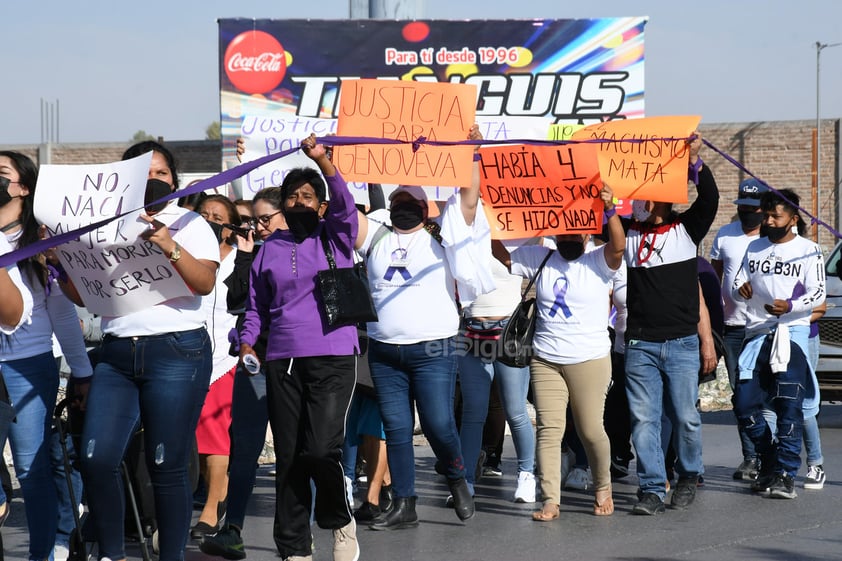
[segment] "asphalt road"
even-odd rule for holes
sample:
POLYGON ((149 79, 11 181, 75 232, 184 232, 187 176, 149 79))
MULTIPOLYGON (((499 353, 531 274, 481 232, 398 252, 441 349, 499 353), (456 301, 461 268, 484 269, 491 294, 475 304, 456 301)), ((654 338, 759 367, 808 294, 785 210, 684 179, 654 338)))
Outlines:
MULTIPOLYGON (((443 506, 448 488, 433 469, 433 456, 428 446, 417 446, 419 528, 390 532, 375 532, 361 528, 358 534, 362 552, 360 560, 431 560, 468 561, 573 559, 578 560, 622 559, 633 560, 825 560, 842 558, 842 404, 825 404, 819 419, 828 480, 822 491, 807 491, 799 486, 796 500, 777 500, 751 495, 747 483, 732 480, 731 475, 740 458, 736 429, 731 411, 703 413, 704 433, 705 482, 691 508, 685 511, 668 510, 665 514, 651 517, 631 516, 630 511, 635 501, 636 481, 634 475, 614 484, 616 511, 612 517, 596 517, 591 514, 592 495, 588 492, 571 491, 563 493, 560 518, 552 523, 534 523, 529 515, 538 505, 518 505, 510 501, 514 489, 516 472, 512 444, 507 438, 502 478, 482 478, 477 487, 477 516, 462 524, 451 510, 443 506)), ((273 482, 265 466, 260 472, 244 534, 249 561, 277 560, 272 538, 273 482)), ((16 498, 11 516, 2 531, 7 559, 26 559, 26 534, 22 501, 16 498)), ((314 527, 315 561, 332 560, 332 533, 314 527)), ((185 553, 186 561, 207 561, 215 558, 204 555, 192 542, 185 553)), ((128 548, 131 559, 141 558, 136 543, 128 548)))

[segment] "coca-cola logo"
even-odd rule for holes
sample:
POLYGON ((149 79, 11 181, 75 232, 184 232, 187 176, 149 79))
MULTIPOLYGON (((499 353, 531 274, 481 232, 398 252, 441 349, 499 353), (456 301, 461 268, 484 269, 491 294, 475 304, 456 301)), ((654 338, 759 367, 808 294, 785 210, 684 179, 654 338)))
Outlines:
POLYGON ((286 54, 280 42, 271 35, 262 31, 253 30, 241 33, 231 41, 226 50, 224 57, 224 66, 227 77, 236 88, 246 93, 252 94, 269 92, 277 87, 283 79, 286 71, 286 54))

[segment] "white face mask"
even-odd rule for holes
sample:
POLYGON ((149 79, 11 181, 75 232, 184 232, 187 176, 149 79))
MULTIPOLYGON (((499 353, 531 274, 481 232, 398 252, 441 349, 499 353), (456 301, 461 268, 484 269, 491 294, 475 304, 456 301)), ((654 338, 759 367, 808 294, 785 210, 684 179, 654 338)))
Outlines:
POLYGON ((632 203, 632 215, 634 219, 640 222, 645 222, 650 218, 651 214, 650 210, 647 209, 647 205, 648 201, 640 200, 633 200, 632 203))

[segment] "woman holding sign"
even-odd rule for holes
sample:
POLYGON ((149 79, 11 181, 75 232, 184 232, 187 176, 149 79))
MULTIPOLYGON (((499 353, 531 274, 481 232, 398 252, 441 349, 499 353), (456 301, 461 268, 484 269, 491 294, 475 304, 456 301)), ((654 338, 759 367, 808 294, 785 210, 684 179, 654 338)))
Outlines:
MULTIPOLYGON (((41 561, 51 556, 55 545, 58 513, 57 491, 53 479, 50 452, 53 413, 59 385, 59 373, 53 354, 52 336, 55 332, 66 347, 65 352, 71 353, 70 345, 75 343, 83 361, 74 371, 74 376, 88 380, 92 372, 85 356, 81 329, 75 309, 67 298, 58 290, 49 290, 56 286, 45 263, 43 253, 17 262, 24 287, 32 299, 31 319, 13 333, 0 335, 0 358, 2 373, 11 403, 15 408, 15 421, 10 427, 9 436, 16 472, 23 494, 29 532, 29 559, 41 561)), ((16 152, 0 151, 0 177, 4 178, 4 189, 0 190, 0 230, 6 243, 14 249, 24 248, 40 240, 39 227, 34 216, 34 200, 38 174, 37 167, 29 157, 16 152)), ((8 503, 4 501, 0 506, 0 519, 4 511, 8 514, 8 503)), ((87 384, 77 384, 81 389, 87 384)))
MULTIPOLYGON (((128 444, 139 424, 143 426, 146 462, 152 481, 161 561, 178 561, 183 559, 192 513, 192 491, 189 484, 188 463, 198 419, 209 384, 213 357, 201 297, 213 291, 219 259, 219 248, 212 230, 201 216, 178 206, 172 199, 162 208, 148 208, 139 218, 150 225, 141 236, 156 245, 192 291, 192 295, 174 298, 122 316, 102 317, 103 337, 87 402, 81 449, 82 470, 101 558, 106 557, 116 561, 125 559, 124 532, 125 495, 119 467, 128 444)), ((129 148, 123 155, 124 160, 153 150, 147 186, 147 203, 160 197, 158 192, 177 187, 175 164, 169 150, 157 143, 142 143, 129 148)))
POLYGON ((593 472, 595 493, 593 512, 599 516, 612 514, 614 509, 611 486, 609 441, 604 429, 603 416, 606 395, 611 381, 610 341, 608 329, 609 311, 609 293, 614 275, 622 263, 625 240, 622 224, 614 208, 612 191, 606 184, 600 192, 607 220, 608 243, 585 254, 588 235, 566 234, 556 236, 557 249, 540 269, 548 250, 537 246, 522 246, 510 254, 500 242, 493 242, 494 255, 515 274, 530 278, 540 272, 535 282, 538 313, 533 341, 534 357, 530 365, 531 380, 537 417, 537 441, 536 452, 543 507, 532 515, 537 522, 558 519, 561 494, 561 444, 566 424, 567 404, 571 405, 574 420, 593 472))
MULTIPOLYGON (((459 303, 465 306, 494 286, 488 271, 490 262, 490 228, 479 203, 479 165, 474 162, 472 186, 463 188, 447 202, 437 223, 427 223, 428 203, 424 189, 418 186, 401 186, 389 195, 391 227, 386 228, 362 216, 358 248, 367 258, 369 283, 380 321, 368 324, 370 369, 385 429, 388 460, 394 496, 393 508, 370 526, 377 531, 417 526, 413 440, 413 400, 417 408, 421 425, 437 457, 443 465, 457 516, 463 521, 474 516, 473 491, 466 480, 466 472, 453 409, 457 363, 455 340, 459 327, 459 303)), ((481 139, 477 124, 470 129, 470 139, 481 139)))

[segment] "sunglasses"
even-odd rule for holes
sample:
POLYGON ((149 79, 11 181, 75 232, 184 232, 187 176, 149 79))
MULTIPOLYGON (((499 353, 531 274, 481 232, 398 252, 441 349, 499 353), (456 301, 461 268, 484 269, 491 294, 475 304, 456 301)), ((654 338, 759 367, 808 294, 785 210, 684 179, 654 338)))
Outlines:
POLYGON ((268 225, 272 218, 276 215, 281 213, 282 211, 279 210, 271 214, 262 215, 255 218, 261 225, 266 226, 268 225))
POLYGON ((253 224, 254 220, 252 216, 248 215, 240 214, 239 217, 241 224, 253 224))

